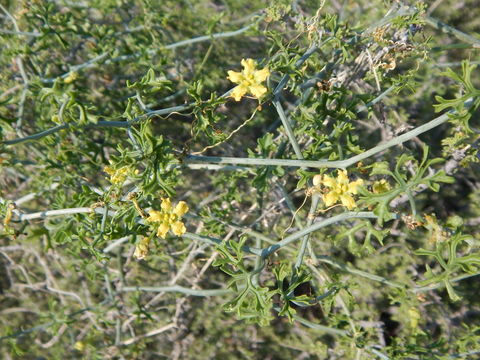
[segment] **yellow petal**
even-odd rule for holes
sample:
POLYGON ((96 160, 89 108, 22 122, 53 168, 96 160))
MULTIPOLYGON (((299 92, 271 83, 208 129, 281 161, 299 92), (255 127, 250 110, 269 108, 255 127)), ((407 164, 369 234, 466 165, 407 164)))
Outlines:
POLYGON ((359 179, 353 182, 349 183, 347 191, 352 194, 357 194, 357 187, 362 185, 363 184, 363 180, 361 179, 359 179))
POLYGON ((342 203, 347 209, 352 210, 356 205, 354 200, 353 197, 347 194, 343 194, 339 196, 342 203))
POLYGON ((154 210, 149 210, 149 216, 147 219, 148 222, 159 222, 163 221, 163 216, 162 212, 154 210))
POLYGON ((345 170, 339 170, 338 172, 337 181, 340 183, 347 183, 349 182, 348 175, 347 171, 345 170))
POLYGON ((323 195, 323 200, 326 206, 328 207, 335 204, 338 200, 338 195, 336 192, 332 191, 328 193, 323 195))
POLYGON ((243 72, 245 76, 249 75, 254 73, 256 66, 256 62, 252 59, 242 59, 241 63, 244 68, 243 72))
POLYGON ((336 186, 336 180, 333 178, 327 175, 324 175, 323 180, 323 185, 328 187, 332 188, 336 186))
POLYGON ((171 202, 169 198, 162 198, 162 202, 161 207, 162 211, 167 212, 171 212, 172 208, 172 206, 171 202))
POLYGON ((167 232, 168 234, 169 229, 169 225, 165 223, 161 223, 157 230, 157 236, 163 239, 165 239, 167 232))
POLYGON ((183 235, 186 232, 186 228, 183 222, 179 221, 177 221, 171 225, 172 232, 176 235, 179 236, 183 235))
POLYGON ((109 166, 105 166, 103 170, 103 171, 109 175, 113 175, 115 174, 115 170, 109 166))
POLYGON ((189 209, 188 205, 184 201, 180 201, 176 206, 173 212, 173 213, 179 217, 181 217, 186 213, 187 213, 189 209))
POLYGON ((230 70, 229 72, 228 70, 228 75, 227 79, 234 83, 240 83, 244 78, 242 74, 243 73, 237 72, 230 70))
POLYGON ((255 70, 254 77, 255 82, 260 83, 266 80, 270 73, 268 68, 264 68, 264 69, 256 71, 255 70))
POLYGON ((257 98, 261 98, 267 91, 267 89, 265 86, 261 85, 253 85, 249 87, 249 90, 252 95, 257 98))
POLYGON ((242 97, 246 94, 248 88, 246 86, 242 85, 238 85, 238 86, 234 88, 230 96, 234 98, 236 102, 237 101, 240 101, 242 97))

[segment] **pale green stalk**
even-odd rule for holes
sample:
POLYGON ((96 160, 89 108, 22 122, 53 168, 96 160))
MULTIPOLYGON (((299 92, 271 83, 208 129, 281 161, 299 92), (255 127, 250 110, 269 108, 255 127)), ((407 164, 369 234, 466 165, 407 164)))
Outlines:
MULTIPOLYGON (((419 287, 412 289, 412 292, 416 293, 428 291, 440 288, 445 286, 445 285, 444 281, 442 281, 437 283, 428 285, 427 286, 419 287)), ((458 282, 472 277, 479 276, 480 272, 476 272, 478 273, 470 274, 466 274, 451 278, 451 279, 447 280, 452 283, 458 282)))
MULTIPOLYGON (((200 36, 193 38, 180 41, 165 46, 165 47, 157 49, 152 49, 147 52, 150 55, 154 55, 163 49, 170 50, 189 45, 201 42, 231 37, 239 35, 247 31, 264 18, 262 16, 254 22, 237 30, 217 33, 209 35, 200 36)), ((104 52, 98 56, 82 64, 70 67, 70 71, 55 78, 41 79, 42 82, 47 83, 51 83, 60 78, 65 78, 73 71, 78 71, 92 67, 105 58, 109 56, 110 52, 104 52)), ((133 59, 141 55, 140 53, 129 55, 122 55, 105 61, 105 64, 108 64, 121 61, 133 59)))
POLYGON ((164 286, 154 287, 138 286, 132 287, 130 286, 121 288, 121 292, 133 292, 137 291, 150 292, 176 292, 181 293, 186 295, 204 297, 217 296, 235 293, 230 289, 209 289, 205 290, 201 289, 196 289, 188 288, 177 285, 171 286, 164 286))
MULTIPOLYGON (((315 214, 319 201, 320 198, 318 194, 313 194, 312 197, 311 202, 311 206, 308 213, 307 222, 306 226, 307 228, 311 226, 315 218, 315 214)), ((294 267, 298 270, 302 264, 305 253, 308 243, 310 234, 306 234, 302 240, 298 254, 296 260, 294 267)))
POLYGON ((377 275, 371 274, 361 270, 353 268, 352 267, 332 259, 328 256, 321 255, 317 255, 316 258, 319 261, 330 265, 345 272, 356 275, 391 286, 397 288, 405 288, 406 286, 400 283, 398 283, 377 275))
MULTIPOLYGON (((313 329, 322 331, 333 335, 348 336, 349 336, 349 332, 342 330, 333 328, 318 324, 312 322, 300 317, 296 315, 293 315, 293 318, 300 323, 304 325, 313 329)), ((273 307, 275 311, 280 312, 281 310, 279 307, 275 306, 273 307)))
MULTIPOLYGON (((184 160, 185 163, 203 163, 226 164, 254 166, 277 166, 327 168, 339 168, 344 169, 362 160, 366 159, 387 149, 394 146, 399 145, 432 129, 446 122, 451 116, 452 112, 448 112, 434 119, 429 122, 379 145, 353 157, 343 160, 330 161, 328 160, 302 160, 280 159, 250 158, 216 157, 189 155, 184 160)), ((466 107, 470 107, 474 100, 470 99, 465 103, 466 107)))
POLYGON ((316 223, 301 230, 266 248, 262 249, 261 254, 262 258, 264 259, 281 248, 286 246, 304 236, 320 229, 327 226, 349 219, 358 218, 372 218, 374 219, 378 217, 372 212, 347 212, 340 214, 316 223))
POLYGON ((437 29, 447 34, 452 35, 462 41, 472 44, 474 48, 480 48, 480 39, 477 38, 462 32, 456 29, 449 25, 427 15, 424 19, 427 24, 432 26, 437 29))

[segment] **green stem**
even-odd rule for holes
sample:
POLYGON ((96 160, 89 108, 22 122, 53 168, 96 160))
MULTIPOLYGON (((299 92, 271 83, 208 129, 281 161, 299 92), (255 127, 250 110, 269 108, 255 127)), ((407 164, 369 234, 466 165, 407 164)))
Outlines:
POLYGON ((353 268, 347 265, 332 259, 328 256, 317 255, 316 258, 319 261, 330 265, 345 272, 356 275, 375 281, 397 288, 405 288, 405 285, 392 281, 380 276, 368 273, 358 269, 353 268))
MULTIPOLYGON (((254 22, 237 30, 217 33, 215 34, 200 36, 170 44, 162 48, 149 50, 147 55, 154 55, 163 49, 172 50, 181 47, 201 42, 231 37, 239 35, 245 32, 262 20, 264 16, 261 16, 254 22)), ((108 56, 110 52, 106 52, 82 64, 70 67, 70 71, 55 78, 41 79, 42 82, 47 83, 53 83, 56 79, 67 77, 71 71, 77 71, 95 66, 100 61, 108 56)), ((136 53, 131 55, 122 55, 105 61, 106 64, 127 60, 138 57, 142 53, 136 53)))
MULTIPOLYGON (((348 336, 349 334, 347 331, 333 328, 314 323, 298 316, 293 314, 293 318, 300 323, 304 325, 313 329, 323 331, 321 332, 326 332, 333 335, 348 336)), ((274 305, 273 309, 278 312, 282 311, 279 307, 275 306, 274 305)))
POLYGON ((172 286, 147 287, 145 286, 123 287, 121 291, 124 292, 133 292, 137 291, 150 292, 176 292, 191 296, 206 297, 223 295, 235 293, 230 289, 214 289, 208 290, 196 289, 188 288, 177 285, 172 286))
POLYGON ((340 214, 316 223, 301 230, 266 248, 262 249, 261 254, 262 258, 266 258, 273 253, 282 248, 304 236, 320 229, 327 226, 349 219, 356 218, 371 218, 375 219, 378 217, 372 212, 347 212, 340 214))
POLYGON ((154 116, 168 115, 174 112, 179 112, 184 111, 190 108, 193 104, 187 104, 185 105, 177 106, 158 110, 150 111, 129 121, 101 121, 83 126, 76 126, 76 124, 71 124, 65 123, 32 135, 26 136, 26 137, 9 140, 3 142, 4 145, 12 145, 39 139, 65 129, 73 128, 73 129, 96 128, 108 127, 127 128, 143 120, 149 119, 154 116))
MULTIPOLYGON (((207 236, 199 235, 190 233, 186 233, 182 235, 182 237, 193 240, 204 242, 214 246, 218 245, 222 243, 222 240, 215 238, 207 236)), ((262 250, 260 249, 255 248, 247 246, 243 246, 242 249, 244 252, 259 256, 261 256, 262 250)))
POLYGON ((425 22, 430 25, 439 30, 447 34, 452 35, 459 39, 459 40, 467 42, 473 45, 474 48, 480 48, 480 39, 477 38, 462 32, 434 18, 427 16, 425 18, 425 22))
MULTIPOLYGON (((345 168, 381 152, 391 147, 401 144, 446 122, 450 117, 453 112, 448 112, 434 119, 429 122, 401 135, 362 153, 347 159, 334 161, 322 160, 302 160, 280 159, 250 158, 216 157, 188 155, 184 160, 185 163, 205 163, 226 164, 256 166, 271 166, 329 168, 345 168)), ((465 106, 469 107, 473 102, 472 98, 466 101, 465 106)))
POLYGON ((277 111, 278 114, 284 127, 290 142, 292 146, 296 156, 299 160, 303 160, 304 159, 298 143, 294 135, 293 129, 290 122, 287 118, 284 111, 282 106, 279 100, 277 95, 272 102, 272 103, 277 111))
MULTIPOLYGON (((294 135, 293 129, 291 123, 288 119, 280 102, 280 94, 284 87, 287 83, 291 76, 287 73, 282 78, 273 92, 274 98, 272 102, 279 116, 284 127, 290 142, 298 159, 302 160, 303 156, 298 143, 294 135)), ((314 45, 309 48, 299 60, 295 63, 295 67, 300 67, 314 52, 318 50, 318 46, 314 45)))
MULTIPOLYGON (((428 291, 437 289, 442 287, 446 285, 445 284, 444 281, 442 281, 437 283, 421 287, 419 287, 412 289, 412 292, 416 293, 428 291)), ((476 272, 478 273, 470 274, 466 274, 449 279, 450 283, 458 282, 472 277, 479 276, 480 272, 476 272)))
MULTIPOLYGON (((294 267, 298 270, 302 264, 306 249, 307 249, 308 242, 310 234, 310 233, 303 237, 298 254, 296 260, 294 267)), ((307 228, 311 226, 314 220, 315 216, 315 214, 319 201, 320 198, 318 194, 313 194, 311 204, 308 215, 306 227, 307 228)))

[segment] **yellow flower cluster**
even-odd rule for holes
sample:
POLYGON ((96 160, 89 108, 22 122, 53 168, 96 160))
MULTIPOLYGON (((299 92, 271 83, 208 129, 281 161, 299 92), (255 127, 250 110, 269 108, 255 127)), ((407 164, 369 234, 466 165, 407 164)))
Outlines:
POLYGON ((260 70, 256 70, 257 63, 252 59, 242 59, 241 63, 244 69, 240 72, 229 70, 227 79, 234 83, 240 84, 234 88, 231 95, 236 101, 240 101, 243 96, 248 93, 259 99, 267 92, 267 88, 261 84, 270 74, 268 68, 264 68, 260 70))
POLYGON ((328 207, 335 204, 340 201, 347 209, 351 210, 357 206, 352 195, 357 194, 357 187, 363 184, 363 180, 360 179, 352 182, 349 181, 347 170, 339 170, 336 178, 326 175, 318 175, 314 176, 313 181, 314 186, 320 190, 320 185, 330 189, 326 192, 322 191, 322 197, 325 204, 328 207))
POLYGON ((178 202, 178 203, 174 208, 169 198, 162 198, 161 211, 154 210, 150 210, 147 218, 147 222, 155 224, 157 227, 157 236, 164 238, 170 229, 174 235, 181 236, 186 232, 186 228, 184 224, 180 219, 189 211, 188 205, 183 201, 178 202))
POLYGON ((109 166, 105 166, 104 168, 104 172, 106 172, 109 176, 110 174, 110 182, 115 185, 118 184, 123 184, 129 175, 132 171, 130 167, 126 166, 124 166, 118 169, 115 169, 109 166))

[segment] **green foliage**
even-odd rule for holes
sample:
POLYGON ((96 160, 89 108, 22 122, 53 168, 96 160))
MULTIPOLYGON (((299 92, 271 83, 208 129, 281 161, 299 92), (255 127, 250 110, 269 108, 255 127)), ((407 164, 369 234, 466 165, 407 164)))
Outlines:
POLYGON ((406 194, 410 203, 413 216, 417 217, 417 211, 414 198, 413 193, 418 186, 422 184, 428 186, 432 191, 438 192, 440 188, 439 183, 453 183, 454 179, 446 175, 445 171, 441 170, 432 174, 425 175, 428 169, 431 169, 433 165, 443 161, 442 158, 428 159, 428 147, 423 147, 423 157, 420 163, 416 162, 412 155, 403 154, 396 159, 394 171, 391 171, 387 162, 381 162, 371 165, 370 176, 381 175, 385 175, 391 177, 396 183, 396 187, 390 190, 376 194, 371 193, 365 190, 360 190, 364 197, 365 203, 373 208, 373 212, 378 216, 378 221, 381 226, 384 222, 394 218, 394 214, 389 209, 390 202, 401 194, 406 194))

